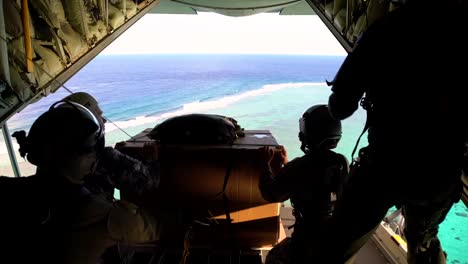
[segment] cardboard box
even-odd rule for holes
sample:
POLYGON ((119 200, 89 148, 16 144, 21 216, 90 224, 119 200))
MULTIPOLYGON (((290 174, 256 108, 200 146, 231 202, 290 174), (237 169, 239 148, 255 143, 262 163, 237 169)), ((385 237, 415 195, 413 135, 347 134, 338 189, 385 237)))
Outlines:
MULTIPOLYGON (((149 157, 160 161, 161 167, 161 180, 159 189, 143 197, 137 197, 132 194, 121 193, 124 198, 159 211, 178 209, 191 214, 196 218, 210 217, 220 219, 230 217, 232 225, 228 228, 235 232, 231 235, 241 247, 261 247, 276 244, 279 234, 279 204, 270 204, 262 198, 258 185, 259 178, 265 167, 261 158, 259 150, 265 146, 275 149, 279 149, 279 145, 268 130, 245 130, 245 137, 240 138, 231 145, 161 145, 147 137, 147 133, 152 129, 147 129, 126 142, 117 143, 116 148, 121 152, 138 159, 145 159, 149 157)), ((226 239, 226 232, 220 232, 218 240, 226 239)))

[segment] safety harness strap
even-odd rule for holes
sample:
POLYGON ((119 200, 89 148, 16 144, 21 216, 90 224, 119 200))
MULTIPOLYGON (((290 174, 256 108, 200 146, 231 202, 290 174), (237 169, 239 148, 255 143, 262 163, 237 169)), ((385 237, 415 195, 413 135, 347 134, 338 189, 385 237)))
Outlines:
POLYGON ((367 116, 365 124, 362 132, 358 138, 356 143, 353 149, 351 156, 352 161, 354 164, 354 155, 356 151, 359 144, 361 138, 365 133, 368 129, 370 124, 370 112, 372 111, 373 107, 373 105, 371 101, 368 97, 367 95, 361 99, 360 104, 361 107, 366 110, 367 114, 367 116))

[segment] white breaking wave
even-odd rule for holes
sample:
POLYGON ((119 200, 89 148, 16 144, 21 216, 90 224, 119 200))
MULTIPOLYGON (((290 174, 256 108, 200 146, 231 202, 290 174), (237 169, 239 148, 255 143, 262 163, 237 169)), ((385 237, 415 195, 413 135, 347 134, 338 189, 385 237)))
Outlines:
MULTIPOLYGON (((306 82, 302 83, 291 83, 271 84, 265 85, 261 88, 254 90, 252 90, 237 94, 228 96, 222 98, 201 102, 197 101, 185 104, 181 109, 176 110, 152 116, 139 116, 127 121, 119 121, 115 122, 116 125, 123 129, 156 122, 162 120, 175 116, 194 113, 223 108, 247 98, 255 97, 287 88, 289 89, 306 87, 307 86, 326 86, 326 83, 317 83, 306 82)), ((1 137, 0 142, 0 155, 7 154, 7 151, 5 143, 1 137)), ((106 132, 110 132, 118 128, 113 123, 106 123, 106 132)), ((19 146, 14 138, 12 138, 13 147, 15 150, 19 149, 19 146)))
POLYGON ((223 108, 247 98, 254 97, 262 95, 287 88, 289 89, 294 88, 300 88, 308 86, 326 86, 326 83, 308 82, 301 83, 289 83, 271 84, 265 85, 258 89, 244 92, 239 94, 227 96, 213 100, 201 102, 197 101, 185 104, 181 109, 176 110, 153 116, 139 116, 130 120, 113 122, 116 124, 106 123, 106 133, 117 129, 116 125, 123 129, 156 122, 168 118, 181 115, 201 112, 216 109, 223 108))

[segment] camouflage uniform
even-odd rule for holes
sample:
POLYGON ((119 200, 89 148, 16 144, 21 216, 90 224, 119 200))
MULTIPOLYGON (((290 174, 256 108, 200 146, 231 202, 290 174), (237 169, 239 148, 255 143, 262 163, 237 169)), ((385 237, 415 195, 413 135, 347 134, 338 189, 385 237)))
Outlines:
POLYGON ((141 195, 151 190, 154 190, 158 187, 160 179, 159 174, 159 163, 155 161, 142 162, 126 155, 111 147, 106 147, 101 156, 95 174, 87 179, 86 180, 85 185, 94 193, 104 193, 108 198, 113 199, 114 187, 124 192, 129 192, 136 195, 141 195))
POLYGON ((341 263, 356 253, 367 240, 383 218, 390 207, 396 204, 401 204, 406 221, 405 234, 408 244, 408 263, 442 263, 440 245, 437 238, 438 227, 460 194, 460 181, 464 144, 466 139, 468 114, 466 104, 468 100, 466 85, 466 73, 457 65, 468 60, 468 52, 459 32, 466 27, 466 21, 461 20, 460 8, 455 6, 455 1, 425 1, 413 0, 373 24, 362 36, 339 70, 333 82, 332 93, 329 99, 329 109, 334 117, 341 120, 352 115, 364 94, 369 101, 367 115, 369 126, 368 137, 369 147, 360 154, 361 164, 351 176, 343 191, 343 199, 338 200, 334 215, 334 224, 330 230, 328 247, 320 250, 329 250, 327 257, 337 257, 336 262, 341 263), (428 45, 427 39, 435 30, 441 34, 437 45, 428 45), (430 18, 434 11, 442 16, 436 22, 430 18), (436 252, 430 256, 425 253, 417 256, 420 252, 436 252), (419 260, 421 255, 426 255, 424 261, 419 260), (435 245, 434 251, 427 248, 435 245), (450 75, 450 83, 445 77, 450 75))
POLYGON ((341 184, 344 180, 347 173, 347 162, 344 156, 329 150, 318 153, 310 153, 286 163, 284 167, 274 176, 269 170, 263 174, 258 185, 264 199, 270 202, 280 202, 290 199, 294 209, 293 213, 296 219, 294 226, 294 231, 291 239, 286 239, 274 247, 267 256, 267 264, 280 263, 301 263, 302 255, 304 251, 309 251, 313 250, 312 243, 307 241, 312 237, 315 229, 319 229, 328 219, 332 213, 333 205, 331 198, 332 193, 339 193, 341 184))

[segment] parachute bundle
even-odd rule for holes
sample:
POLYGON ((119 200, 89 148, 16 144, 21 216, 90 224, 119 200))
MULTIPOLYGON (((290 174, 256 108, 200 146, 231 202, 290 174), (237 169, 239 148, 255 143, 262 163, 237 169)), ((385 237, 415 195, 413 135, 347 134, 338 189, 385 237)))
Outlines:
POLYGON ((175 117, 168 119, 155 127, 149 134, 150 138, 164 144, 231 144, 238 138, 243 136, 243 130, 238 124, 236 120, 232 118, 220 115, 200 114, 189 114, 175 117))

